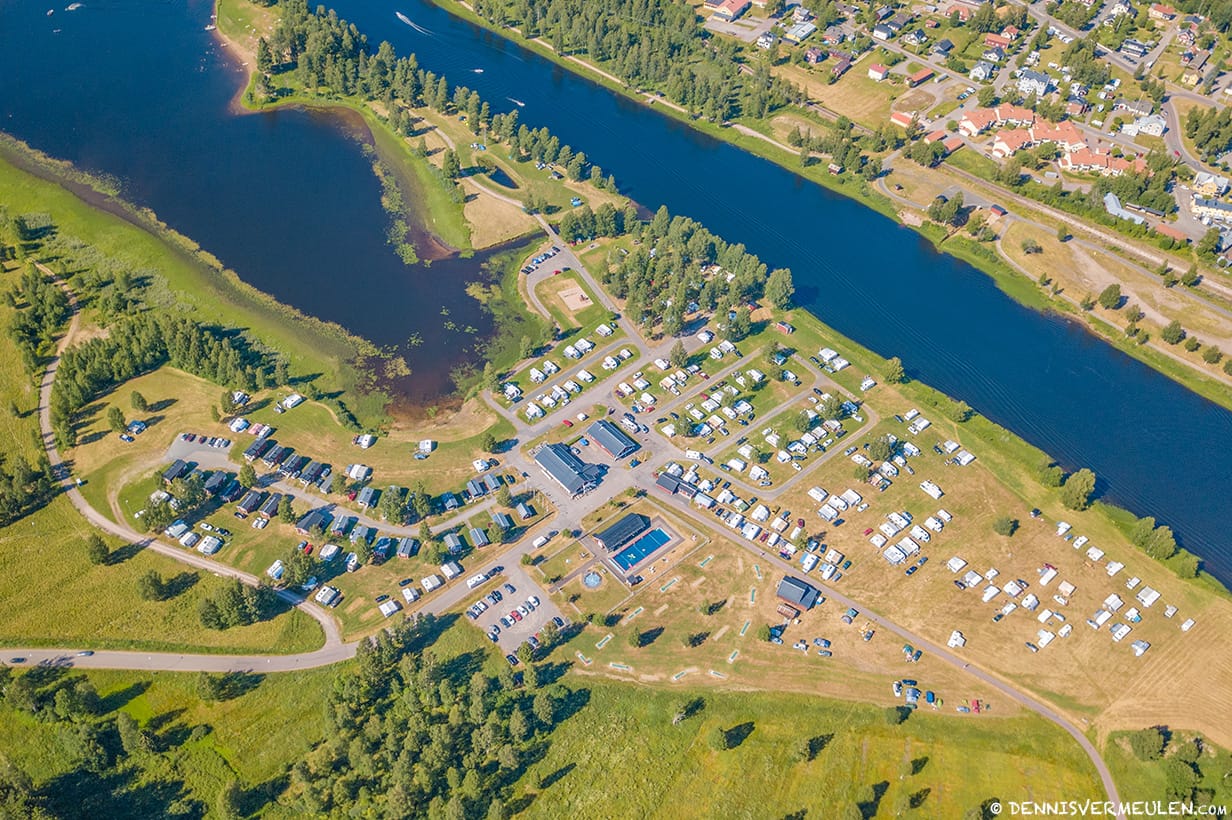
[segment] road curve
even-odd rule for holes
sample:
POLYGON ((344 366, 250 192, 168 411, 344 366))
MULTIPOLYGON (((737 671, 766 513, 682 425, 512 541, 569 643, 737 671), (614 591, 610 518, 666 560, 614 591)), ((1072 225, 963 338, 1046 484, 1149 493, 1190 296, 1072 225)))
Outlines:
MULTIPOLYGON (((209 655, 103 650, 92 651, 55 648, 7 648, 8 661, 21 657, 23 665, 38 664, 84 668, 192 672, 284 672, 321 667, 354 657, 358 643, 342 643, 336 622, 328 612, 287 592, 279 593, 320 622, 326 634, 325 646, 313 652, 293 655, 209 655)), ((55 444, 50 421, 50 397, 61 354, 73 338, 80 319, 73 293, 66 288, 73 306, 73 318, 45 372, 40 388, 39 416, 44 445, 54 473, 77 510, 96 527, 187 564, 253 584, 258 579, 248 574, 159 542, 103 517, 86 501, 67 474, 55 444)), ((1008 698, 1061 727, 1077 741, 1097 771, 1108 799, 1114 804, 1117 817, 1123 819, 1117 786, 1097 749, 1078 727, 1052 708, 1001 679, 865 607, 831 587, 813 581, 822 592, 837 603, 859 609, 867 620, 931 653, 1000 692, 1008 698)), ((796 571, 790 563, 740 539, 731 539, 747 550, 786 573, 796 571)), ((714 523, 678 500, 673 505, 677 512, 724 538, 728 537, 714 523)), ((604 294, 594 281, 588 281, 598 294, 604 294)), ((589 280, 580 263, 573 256, 579 270, 589 280)), ((649 483, 651 478, 643 473, 642 483, 649 483)))
MULTIPOLYGON (((40 385, 38 414, 42 438, 53 476, 78 512, 93 526, 110 534, 198 569, 222 576, 235 578, 251 586, 258 585, 258 578, 252 575, 184 549, 173 547, 107 518, 92 507, 78 489, 56 446, 50 418, 50 399, 62 352, 72 340, 79 326, 80 316, 75 295, 57 278, 69 297, 72 310, 72 316, 68 329, 58 342, 56 350, 45 371, 40 385)), ((286 590, 279 590, 278 595, 310 616, 321 625, 325 638, 324 646, 315 652, 298 655, 270 656, 270 662, 284 661, 287 669, 306 668, 301 664, 306 658, 322 655, 318 664, 334 662, 323 657, 341 660, 354 654, 354 646, 344 647, 335 618, 320 607, 286 590)), ((251 660, 245 656, 236 656, 236 663, 243 664, 251 660)), ((51 269, 38 265, 44 274, 55 278, 51 269)), ((227 656, 198 656, 215 662, 227 656)))

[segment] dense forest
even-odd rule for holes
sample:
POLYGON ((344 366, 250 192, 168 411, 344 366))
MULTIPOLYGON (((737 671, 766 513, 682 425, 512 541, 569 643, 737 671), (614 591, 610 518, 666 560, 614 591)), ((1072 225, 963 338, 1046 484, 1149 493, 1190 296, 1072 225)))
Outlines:
POLYGON ((729 38, 712 37, 703 27, 693 6, 674 0, 615 0, 603 4, 578 0, 478 0, 472 5, 476 13, 495 25, 516 27, 525 37, 543 39, 560 55, 582 55, 621 78, 628 87, 658 91, 693 114, 718 122, 740 117, 762 117, 787 103, 800 100, 802 93, 787 82, 771 77, 766 61, 759 61, 744 71, 738 57, 739 45, 729 38))
POLYGON ((1196 107, 1189 112, 1184 125, 1186 134, 1194 143, 1203 159, 1208 162, 1215 162, 1224 154, 1232 149, 1232 109, 1227 108, 1221 109, 1196 107))
MULTIPOLYGON (((502 661, 497 676, 483 671, 484 651, 445 655, 435 644, 451 621, 428 615, 399 624, 360 644, 356 659, 339 667, 319 722, 316 745, 287 773, 245 790, 226 761, 208 752, 210 726, 185 724, 179 712, 141 723, 119 707, 125 699, 101 697, 87 677, 66 667, 0 668, 0 707, 43 725, 42 736, 55 738, 54 758, 70 760, 71 770, 44 783, 33 783, 28 775, 0 754, 0 818, 101 817, 241 817, 278 805, 292 815, 441 818, 504 818, 517 810, 513 784, 546 752, 553 728, 585 706, 589 694, 558 683, 563 665, 538 664, 527 654, 517 675, 502 661), (213 767, 206 779, 183 771, 207 759, 213 767)), ((201 673, 196 684, 196 695, 205 702, 230 700, 262 686, 261 675, 201 673)))
POLYGON ((602 275, 603 283, 613 295, 626 301, 625 314, 649 330, 658 324, 667 335, 678 335, 684 328, 684 316, 694 308, 724 316, 735 313, 725 328, 727 337, 736 339, 748 332, 747 303, 767 295, 776 308, 788 307, 792 289, 788 270, 767 273, 767 266, 746 250, 744 244, 729 244, 692 219, 680 216, 673 217, 662 206, 650 222, 638 224, 634 232, 638 241, 633 250, 602 275))
MULTIPOLYGON (((462 85, 451 86, 446 78, 419 67, 414 55, 398 57, 387 41, 372 52, 365 36, 330 10, 310 11, 305 0, 290 0, 282 5, 279 22, 268 41, 261 39, 258 45, 258 93, 271 98, 280 92, 272 86, 284 75, 316 95, 356 96, 382 104, 392 129, 404 136, 415 136, 417 122, 409 109, 426 108, 448 115, 465 115, 472 132, 509 145, 514 159, 559 164, 573 181, 589 180, 599 187, 615 187, 615 181, 604 175, 602 169, 590 163, 583 152, 573 150, 544 128, 532 129, 519 122, 517 111, 496 115, 478 93, 462 85)), ((447 158, 445 174, 452 178, 459 174, 455 161, 451 170, 447 158)))
POLYGON ((439 658, 429 645, 444 623, 428 615, 378 635, 373 643, 361 643, 354 667, 336 678, 326 711, 326 739, 291 769, 290 787, 284 800, 294 810, 315 815, 345 812, 352 816, 458 818, 502 818, 511 813, 510 790, 529 763, 543 756, 552 728, 585 705, 585 694, 548 680, 561 672, 524 660, 524 672, 518 675, 505 665, 495 679, 482 670, 476 657, 439 658))

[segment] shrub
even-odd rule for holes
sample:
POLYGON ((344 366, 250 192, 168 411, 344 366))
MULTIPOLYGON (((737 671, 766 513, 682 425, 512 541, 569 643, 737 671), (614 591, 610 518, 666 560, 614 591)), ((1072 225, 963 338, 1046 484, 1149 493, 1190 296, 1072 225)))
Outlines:
POLYGON ((1186 333, 1180 324, 1178 320, 1172 320, 1161 332, 1161 338, 1166 342, 1172 345, 1177 344, 1186 338, 1186 333))
POLYGON ((1001 516, 996 519, 993 524, 993 529, 997 534, 1008 537, 1013 535, 1019 526, 1018 520, 1007 516, 1001 516))
POLYGON ((1120 284, 1112 283, 1099 294, 1099 304, 1106 309, 1111 310, 1117 309, 1120 305, 1122 298, 1120 284))
POLYGON ((1090 504, 1090 499, 1095 487, 1096 476, 1091 470, 1083 468, 1068 477, 1062 488, 1062 503, 1070 510, 1085 510, 1090 504))

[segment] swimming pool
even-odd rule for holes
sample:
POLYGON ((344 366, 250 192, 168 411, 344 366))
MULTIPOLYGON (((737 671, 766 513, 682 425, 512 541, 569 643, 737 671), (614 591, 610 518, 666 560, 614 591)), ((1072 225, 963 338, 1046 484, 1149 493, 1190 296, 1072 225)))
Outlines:
POLYGON ((642 561, 669 541, 672 538, 661 529, 657 528, 646 533, 636 541, 613 556, 612 560, 621 570, 627 573, 631 568, 642 561))

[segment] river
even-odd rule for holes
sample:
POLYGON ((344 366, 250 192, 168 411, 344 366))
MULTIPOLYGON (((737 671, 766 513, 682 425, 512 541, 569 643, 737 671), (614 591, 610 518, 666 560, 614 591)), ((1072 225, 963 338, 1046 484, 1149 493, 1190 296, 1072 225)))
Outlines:
POLYGON ((385 239, 390 219, 380 205, 381 187, 359 145, 369 135, 358 116, 292 109, 236 116, 231 105, 246 72, 206 30, 213 6, 205 0, 184 2, 102 0, 69 13, 58 3, 52 16, 38 3, 0 5, 0 23, 7 43, 22 42, 22 48, 0 48, 0 127, 46 153, 121 179, 124 197, 153 209, 162 220, 199 243, 252 284, 311 315, 330 320, 407 358, 413 373, 392 386, 411 404, 433 403, 452 390, 451 369, 471 359, 493 331, 491 317, 464 291, 468 282, 487 278, 479 271, 486 256, 443 258, 429 264, 406 266, 385 239))
MULTIPOLYGON (((662 203, 757 253, 771 266, 792 267, 801 301, 828 324, 883 355, 901 355, 909 374, 957 397, 1073 468, 1087 465, 1098 474, 1104 499, 1169 524, 1221 582, 1232 584, 1232 554, 1222 517, 1232 473, 1220 447, 1232 439, 1232 414, 1103 343, 1072 322, 1023 307, 998 290, 990 278, 964 263, 936 252, 922 237, 875 212, 594 84, 422 0, 337 0, 331 5, 376 42, 388 38, 400 53, 416 52, 422 65, 479 91, 495 110, 518 110, 525 123, 548 128, 613 174, 624 191, 652 209, 662 203), (393 12, 402 11, 427 33, 402 24, 393 12)), ((164 4, 140 23, 145 39, 107 19, 132 5, 113 0, 82 21, 90 34, 75 41, 71 54, 61 39, 47 61, 36 43, 0 58, 0 76, 28 78, 42 91, 49 64, 67 61, 84 75, 81 81, 123 108, 123 117, 94 104, 70 82, 60 82, 73 104, 47 106, 45 94, 2 95, 3 126, 45 150, 123 176, 131 193, 259 286, 280 294, 286 276, 320 276, 333 265, 347 272, 351 306, 338 306, 335 290, 326 309, 359 312, 388 297, 375 273, 344 264, 338 254, 374 253, 384 243, 381 231, 360 231, 376 214, 357 198, 372 176, 334 131, 295 111, 269 118, 228 116, 224 92, 201 75, 231 75, 200 32, 209 11, 199 0, 183 8, 164 4), (290 243, 283 231, 325 255, 289 268, 280 257, 290 243), (210 136, 168 128, 170 107, 210 136), (368 214, 340 220, 337 190, 346 190, 346 206, 368 214), (308 223, 299 194, 328 214, 308 223), (125 74, 138 64, 163 66, 159 73, 125 74), (262 187, 263 211, 245 192, 262 187), (183 156, 225 158, 215 162, 183 163, 183 156), (99 40, 109 35, 124 40, 123 50, 99 40), (177 51, 195 56, 189 71, 177 51), (345 246, 364 238, 371 248, 345 246), (305 178, 304 166, 322 171, 305 178), (239 223, 260 222, 259 232, 239 223)), ((21 30, 36 40, 49 37, 23 10, 21 30)), ((401 325, 408 330, 436 320, 408 310, 401 325)))

